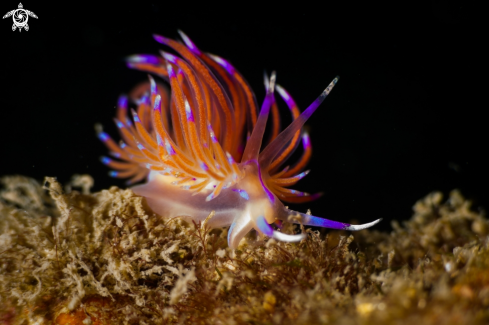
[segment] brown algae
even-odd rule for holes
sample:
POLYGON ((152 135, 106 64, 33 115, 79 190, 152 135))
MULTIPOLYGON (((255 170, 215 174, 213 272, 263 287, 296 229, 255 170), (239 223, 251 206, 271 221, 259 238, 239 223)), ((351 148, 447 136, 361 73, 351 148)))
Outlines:
MULTIPOLYGON (((401 225, 393 220, 391 234, 365 229, 353 235, 345 232, 331 232, 323 237, 318 231, 307 230, 308 237, 299 243, 287 243, 248 235, 236 250, 231 250, 226 243, 227 229, 207 229, 205 220, 202 224, 189 224, 179 219, 166 219, 152 213, 143 199, 126 190, 115 187, 96 193, 89 193, 93 180, 87 175, 75 177, 64 189, 54 178, 46 178, 44 188, 34 180, 19 176, 2 177, 0 195, 0 324, 334 324, 367 324, 456 323, 485 324, 489 323, 489 224, 483 213, 471 210, 470 203, 457 191, 452 191, 446 201, 440 193, 432 193, 415 204, 413 217, 401 225), (70 187, 81 187, 81 192, 75 191, 70 187)), ((289 233, 298 232, 298 227, 287 223, 282 231, 289 233)))

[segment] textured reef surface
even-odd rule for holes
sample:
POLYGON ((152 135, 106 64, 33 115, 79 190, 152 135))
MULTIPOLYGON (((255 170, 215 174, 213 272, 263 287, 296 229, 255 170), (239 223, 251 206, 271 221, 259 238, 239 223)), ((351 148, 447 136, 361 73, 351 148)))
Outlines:
MULTIPOLYGON (((248 234, 235 251, 228 247, 226 239, 228 228, 209 230, 206 225, 212 214, 202 224, 189 224, 177 218, 169 220, 153 214, 143 199, 126 190, 115 187, 91 194, 92 177, 84 175, 75 177, 64 187, 51 177, 42 185, 27 177, 11 176, 0 178, 0 324, 287 324, 489 324, 489 223, 483 212, 472 210, 469 202, 457 191, 452 191, 447 200, 439 193, 432 193, 415 203, 412 218, 401 224, 393 220, 391 233, 368 230, 355 233, 307 230, 307 238, 299 243, 285 243, 248 234)), ((282 231, 290 234, 301 231, 299 226, 285 223, 282 231)))

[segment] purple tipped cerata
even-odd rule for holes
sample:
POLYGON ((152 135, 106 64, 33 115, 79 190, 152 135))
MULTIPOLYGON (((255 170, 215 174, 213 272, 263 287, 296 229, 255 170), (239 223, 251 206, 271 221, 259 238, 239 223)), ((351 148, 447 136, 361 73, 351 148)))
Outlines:
POLYGON ((113 177, 129 178, 129 184, 147 178, 147 183, 132 187, 133 192, 143 197, 154 212, 166 218, 180 217, 196 221, 203 221, 214 211, 213 217, 206 224, 211 227, 228 227, 228 244, 235 249, 243 237, 253 229, 264 235, 283 241, 295 242, 305 238, 306 234, 288 235, 271 225, 287 220, 306 225, 347 230, 360 230, 374 225, 381 220, 356 226, 289 210, 283 203, 304 203, 318 198, 320 194, 310 194, 288 188, 310 173, 303 170, 311 157, 312 148, 309 136, 302 128, 304 124, 329 94, 338 81, 337 76, 302 114, 291 95, 282 87, 276 84, 276 73, 264 77, 266 95, 259 110, 253 92, 241 74, 225 59, 201 51, 187 35, 179 31, 183 43, 155 34, 154 39, 174 51, 176 55, 161 51, 161 57, 150 55, 135 55, 128 58, 128 67, 145 71, 163 78, 170 86, 170 94, 157 85, 153 77, 149 77, 147 93, 137 98, 128 98, 138 106, 132 113, 132 122, 127 113, 128 99, 120 96, 116 122, 123 141, 117 143, 99 129, 99 137, 117 160, 102 157, 102 162, 117 171, 110 172, 113 177), (292 122, 280 132, 279 105, 285 105, 292 116, 292 122), (293 165, 286 161, 298 146, 304 153, 293 165), (266 126, 271 126, 270 137, 265 142, 264 137, 266 126))

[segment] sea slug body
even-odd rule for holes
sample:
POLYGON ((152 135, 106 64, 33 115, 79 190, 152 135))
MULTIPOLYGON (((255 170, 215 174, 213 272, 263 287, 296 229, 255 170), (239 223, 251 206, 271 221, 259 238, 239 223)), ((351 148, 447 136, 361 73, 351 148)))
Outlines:
POLYGON ((228 243, 231 248, 236 248, 243 237, 253 228, 265 235, 284 241, 298 241, 304 238, 304 234, 288 235, 274 229, 270 224, 284 220, 289 220, 306 225, 348 230, 360 230, 378 223, 380 219, 364 225, 351 225, 301 213, 287 209, 281 201, 293 203, 307 202, 319 197, 288 188, 307 175, 309 171, 302 171, 311 156, 311 145, 307 133, 301 130, 303 125, 328 95, 339 79, 334 79, 314 102, 302 114, 289 93, 283 88, 275 84, 275 74, 265 78, 266 96, 259 110, 253 93, 242 75, 227 61, 219 57, 202 52, 186 35, 179 32, 184 44, 155 34, 156 40, 177 52, 181 57, 164 52, 160 56, 137 55, 127 58, 129 67, 149 72, 166 80, 171 88, 170 96, 156 85, 155 81, 150 77, 150 92, 136 100, 137 110, 131 110, 132 120, 128 118, 128 99, 124 97, 119 98, 116 123, 122 138, 119 144, 99 128, 98 135, 116 159, 102 157, 102 162, 112 168, 111 177, 130 178, 129 184, 147 178, 147 183, 132 187, 133 192, 146 198, 147 203, 155 213, 170 218, 178 216, 196 221, 203 221, 212 211, 216 212, 207 224, 212 228, 230 226, 228 233, 228 243), (280 133, 280 119, 275 96, 275 90, 290 109, 293 122, 280 133), (290 155, 301 143, 304 154, 294 165, 282 167, 290 155), (264 149, 260 151, 269 114, 272 116, 270 137, 264 149))

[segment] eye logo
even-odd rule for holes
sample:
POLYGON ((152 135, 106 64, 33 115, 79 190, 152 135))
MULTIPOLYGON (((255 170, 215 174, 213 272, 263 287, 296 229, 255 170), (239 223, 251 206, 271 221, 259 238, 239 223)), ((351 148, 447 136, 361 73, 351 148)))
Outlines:
POLYGON ((29 29, 29 27, 27 23, 28 21, 28 17, 30 16, 37 19, 38 17, 32 12, 28 10, 23 9, 23 7, 22 3, 19 3, 18 8, 11 11, 4 15, 3 18, 4 19, 8 17, 12 16, 14 24, 12 26, 12 30, 14 31, 18 28, 20 33, 23 27, 27 32, 29 29))

